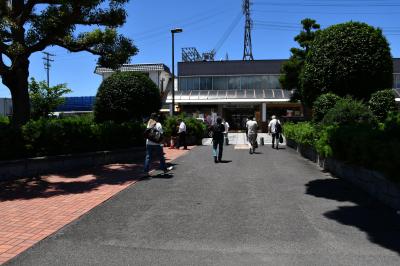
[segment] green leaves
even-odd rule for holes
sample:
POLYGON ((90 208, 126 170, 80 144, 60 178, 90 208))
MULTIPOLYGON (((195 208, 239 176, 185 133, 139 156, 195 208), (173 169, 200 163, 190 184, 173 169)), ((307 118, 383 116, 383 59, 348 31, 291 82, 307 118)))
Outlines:
POLYGON ((48 118, 50 113, 55 111, 58 106, 64 102, 64 98, 61 97, 72 91, 67 88, 67 84, 59 84, 52 87, 48 87, 45 81, 36 82, 36 80, 32 77, 29 87, 29 91, 31 103, 32 111, 32 117, 37 119, 41 117, 48 118))
POLYGON ((304 49, 295 48, 291 48, 291 52, 292 54, 288 61, 283 64, 281 70, 281 76, 279 80, 283 89, 295 89, 299 90, 301 85, 299 81, 299 77, 302 71, 305 59, 307 54, 309 50, 310 45, 314 38, 317 30, 321 27, 318 23, 317 25, 315 20, 308 18, 301 20, 304 29, 293 39, 298 42, 300 47, 304 49))
POLYGON ((380 121, 384 121, 386 118, 389 112, 392 112, 397 110, 394 91, 391 89, 386 89, 388 90, 383 90, 373 93, 368 103, 368 105, 371 110, 374 114, 380 121))
POLYGON ((321 122, 330 109, 332 109, 335 105, 341 98, 338 96, 332 93, 326 93, 328 94, 323 94, 317 98, 313 105, 313 120, 316 122, 321 122))
POLYGON ((331 92, 343 97, 347 95, 353 96, 359 99, 367 100, 372 93, 382 88, 390 88, 392 85, 392 79, 393 65, 389 45, 383 35, 381 30, 372 27, 364 23, 354 22, 347 22, 349 23, 337 24, 319 32, 313 41, 306 59, 301 81, 302 85, 302 93, 307 105, 311 106, 316 98, 322 93, 331 92))
POLYGON ((95 111, 95 119, 99 122, 108 121, 123 122, 132 120, 141 121, 143 117, 149 116, 152 112, 156 112, 159 110, 161 103, 161 99, 159 91, 156 85, 149 77, 144 74, 135 72, 116 72, 110 77, 103 81, 99 88, 96 96, 95 111))
POLYGON ((51 45, 58 45, 63 47, 72 52, 87 51, 101 56, 99 63, 107 67, 111 67, 115 68, 119 65, 128 62, 129 58, 137 53, 137 49, 129 39, 117 34, 116 28, 121 26, 125 23, 127 15, 123 5, 129 0, 110 1, 104 0, 88 0, 80 1, 76 0, 68 1, 57 1, 57 5, 52 1, 26 1, 20 8, 11 10, 5 5, 0 5, 0 44, 0 54, 2 45, 5 47, 11 46, 8 52, 11 58, 22 55, 29 57, 31 53, 40 51, 51 45), (105 29, 98 28, 91 32, 77 32, 78 25, 108 27, 105 29))

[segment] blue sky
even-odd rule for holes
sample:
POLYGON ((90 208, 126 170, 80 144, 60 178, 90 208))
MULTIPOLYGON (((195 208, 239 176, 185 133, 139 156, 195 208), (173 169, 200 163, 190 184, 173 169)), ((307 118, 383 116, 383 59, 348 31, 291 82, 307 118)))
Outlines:
MULTIPOLYGON (((183 28, 184 32, 176 35, 176 61, 181 59, 180 51, 182 47, 195 47, 201 52, 210 51, 222 43, 215 59, 224 59, 227 53, 230 59, 242 59, 243 53, 244 17, 238 18, 241 11, 242 0, 131 0, 126 7, 128 14, 127 24, 119 31, 133 40, 139 49, 139 54, 132 58, 131 63, 163 63, 171 67, 171 42, 170 29, 177 27, 183 28), (228 29, 233 27, 232 33, 226 38, 221 38, 227 35, 228 29)), ((256 0, 252 0, 253 4, 251 8, 254 25, 252 32, 253 55, 255 59, 282 59, 290 57, 289 49, 297 45, 292 39, 301 30, 300 21, 304 18, 309 17, 315 19, 324 28, 333 24, 349 21, 361 21, 382 29, 390 44, 393 57, 400 57, 400 2, 395 0, 256 0)), ((101 81, 101 77, 95 74, 96 57, 84 52, 80 53, 69 53, 63 49, 55 47, 49 47, 45 50, 56 55, 51 68, 50 81, 51 85, 66 83, 73 91, 69 96, 94 96, 101 81)), ((42 61, 43 54, 38 53, 31 56, 30 74, 38 80, 46 80, 46 75, 42 61)), ((9 90, 0 84, 0 97, 9 97, 9 90)))

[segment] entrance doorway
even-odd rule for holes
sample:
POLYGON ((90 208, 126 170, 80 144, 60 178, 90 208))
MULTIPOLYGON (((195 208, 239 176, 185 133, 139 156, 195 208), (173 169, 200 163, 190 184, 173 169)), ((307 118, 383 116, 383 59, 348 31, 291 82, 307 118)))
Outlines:
POLYGON ((246 122, 249 116, 255 116, 257 111, 257 107, 255 106, 230 106, 228 107, 224 107, 223 110, 223 116, 230 126, 230 130, 236 130, 241 131, 246 129, 246 122))

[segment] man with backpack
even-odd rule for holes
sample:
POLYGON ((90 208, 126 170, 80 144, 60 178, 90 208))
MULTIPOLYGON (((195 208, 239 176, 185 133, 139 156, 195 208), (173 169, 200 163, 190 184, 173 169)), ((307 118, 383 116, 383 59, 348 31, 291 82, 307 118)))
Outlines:
POLYGON ((282 127, 280 121, 275 117, 277 116, 273 115, 271 120, 268 126, 268 129, 270 136, 272 132, 272 148, 274 148, 274 144, 276 141, 276 149, 280 149, 278 147, 280 140, 281 136, 280 135, 282 132, 282 127))
POLYGON ((159 119, 157 114, 153 113, 150 118, 147 124, 147 127, 145 131, 146 145, 146 154, 144 166, 144 171, 147 176, 149 176, 149 171, 151 160, 152 162, 153 153, 156 153, 158 155, 160 162, 160 168, 165 173, 173 169, 173 166, 168 167, 166 166, 162 143, 163 133, 162 125, 158 121, 159 119))

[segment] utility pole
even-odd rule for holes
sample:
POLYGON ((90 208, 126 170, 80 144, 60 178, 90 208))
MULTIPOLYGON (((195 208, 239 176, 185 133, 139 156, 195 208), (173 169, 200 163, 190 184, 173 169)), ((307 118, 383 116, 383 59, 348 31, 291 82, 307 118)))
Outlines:
POLYGON ((245 27, 244 42, 244 47, 243 60, 254 60, 252 52, 252 48, 251 35, 252 22, 250 14, 250 4, 251 6, 250 0, 243 0, 243 12, 246 17, 245 27))
POLYGON ((50 84, 50 71, 51 63, 49 62, 54 62, 54 60, 50 58, 56 56, 47 52, 43 52, 43 53, 46 57, 41 58, 44 60, 44 67, 47 72, 47 84, 48 88, 50 84))

